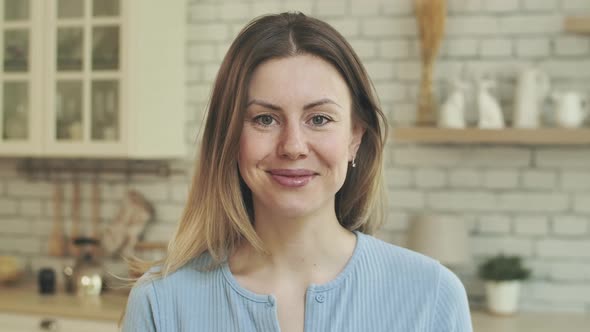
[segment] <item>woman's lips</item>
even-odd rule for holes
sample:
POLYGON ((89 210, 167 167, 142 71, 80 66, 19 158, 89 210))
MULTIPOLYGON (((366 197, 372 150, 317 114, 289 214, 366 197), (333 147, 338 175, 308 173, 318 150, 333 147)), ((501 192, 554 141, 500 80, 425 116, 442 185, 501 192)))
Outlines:
POLYGON ((281 185, 288 187, 302 187, 306 185, 318 174, 310 170, 302 169, 274 169, 267 171, 276 182, 281 185))

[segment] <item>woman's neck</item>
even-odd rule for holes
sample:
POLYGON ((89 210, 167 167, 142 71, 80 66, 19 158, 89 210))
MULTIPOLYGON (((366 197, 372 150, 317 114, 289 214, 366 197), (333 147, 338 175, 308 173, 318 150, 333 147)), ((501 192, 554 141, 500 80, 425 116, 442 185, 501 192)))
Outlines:
POLYGON ((256 214, 255 230, 263 242, 270 255, 256 252, 247 242, 240 247, 230 260, 230 267, 235 274, 263 276, 268 279, 281 279, 288 278, 296 282, 320 284, 330 281, 342 270, 353 253, 356 243, 356 236, 340 225, 334 213, 327 213, 302 218, 281 218, 267 214, 256 214))

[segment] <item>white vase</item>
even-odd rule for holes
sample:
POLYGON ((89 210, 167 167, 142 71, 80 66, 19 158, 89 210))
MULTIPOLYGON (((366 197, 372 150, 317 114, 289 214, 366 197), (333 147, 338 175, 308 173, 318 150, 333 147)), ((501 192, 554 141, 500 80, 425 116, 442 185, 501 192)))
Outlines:
POLYGON ((513 314, 517 311, 520 291, 520 286, 521 282, 518 280, 513 280, 511 281, 486 281, 485 284, 486 294, 488 310, 494 314, 507 315, 513 314))

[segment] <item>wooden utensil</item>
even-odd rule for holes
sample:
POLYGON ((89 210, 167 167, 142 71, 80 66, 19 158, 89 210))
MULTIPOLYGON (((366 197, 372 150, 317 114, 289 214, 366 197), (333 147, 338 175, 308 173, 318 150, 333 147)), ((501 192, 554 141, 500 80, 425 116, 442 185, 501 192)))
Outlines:
POLYGON ((96 239, 100 239, 101 235, 100 228, 100 188, 98 180, 98 177, 94 177, 92 185, 91 210, 91 237, 96 239))
POLYGON ((67 250, 66 243, 62 221, 62 210, 63 190, 62 185, 60 180, 56 178, 54 185, 54 190, 52 199, 53 201, 53 227, 48 242, 48 251, 49 255, 59 257, 65 256, 67 250))
POLYGON ((70 236, 69 247, 69 252, 75 257, 77 257, 79 253, 79 248, 73 242, 74 239, 80 236, 80 199, 81 201, 80 192, 80 180, 76 174, 73 178, 73 186, 72 201, 71 212, 72 220, 70 236))

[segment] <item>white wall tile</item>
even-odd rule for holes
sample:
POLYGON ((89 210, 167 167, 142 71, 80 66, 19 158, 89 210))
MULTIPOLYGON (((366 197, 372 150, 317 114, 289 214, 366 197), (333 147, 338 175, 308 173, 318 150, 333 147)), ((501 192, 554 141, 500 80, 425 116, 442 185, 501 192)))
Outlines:
POLYGON ((514 219, 515 227, 515 233, 522 235, 532 235, 536 236, 548 234, 548 217, 541 215, 536 216, 518 216, 514 219))
POLYGON ((523 5, 523 6, 525 10, 536 11, 547 11, 556 9, 560 1, 558 0, 524 0, 523 5))
POLYGON ((554 44, 554 53, 557 55, 584 55, 590 53, 590 41, 582 36, 565 36, 556 38, 554 44))
POLYGON ((416 169, 414 173, 416 186, 419 188, 438 188, 446 186, 447 182, 446 172, 436 169, 420 168, 416 169))
POLYGON ((487 57, 507 57, 512 55, 513 53, 512 41, 508 39, 485 39, 480 41, 480 49, 479 51, 482 56, 487 57))
POLYGON ((405 169, 401 169, 389 168, 385 170, 384 177, 386 185, 390 188, 402 188, 410 186, 414 183, 414 178, 411 170, 405 169))
POLYGON ((514 170, 487 170, 482 173, 483 177, 483 185, 487 188, 493 189, 506 188, 517 188, 519 184, 519 176, 518 171, 514 170))
POLYGON ((542 35, 548 33, 558 33, 562 31, 563 27, 562 17, 558 15, 538 15, 516 16, 508 16, 500 17, 498 23, 500 34, 511 35, 516 35, 533 34, 542 35))
POLYGON ((222 3, 220 7, 220 19, 224 21, 248 21, 253 18, 250 12, 250 5, 243 3, 238 3, 228 2, 226 3, 222 3))
POLYGON ((584 191, 590 190, 590 170, 586 171, 578 170, 580 171, 572 170, 563 170, 561 177, 561 182, 562 188, 571 191, 584 191))
POLYGON ((512 192, 499 194, 496 208, 502 211, 525 212, 563 212, 567 210, 569 206, 569 202, 568 195, 556 193, 512 192))
POLYGON ((550 53, 550 46, 549 39, 536 37, 534 38, 524 38, 517 40, 516 47, 516 54, 520 57, 530 58, 539 57, 547 57, 550 53))
POLYGON ((452 187, 460 188, 469 187, 479 187, 482 183, 482 176, 480 171, 473 169, 464 169, 455 167, 449 170, 449 182, 452 187))
POLYGON ((515 11, 520 10, 519 1, 509 0, 484 0, 484 10, 495 13, 510 13, 515 11))
POLYGON ((553 232, 560 235, 583 236, 588 236, 589 225, 590 221, 590 217, 577 216, 571 215, 561 215, 553 217, 552 226, 553 232))
POLYGON ((14 215, 17 213, 18 207, 18 201, 14 199, 8 198, 0 198, 0 215, 14 215))
POLYGON ((314 14, 324 17, 343 16, 348 13, 348 1, 328 0, 317 0, 314 14))
POLYGON ((519 255, 525 257, 530 257, 533 253, 534 243, 532 239, 509 236, 484 236, 471 236, 470 247, 473 256, 490 256, 502 253, 506 255, 519 255))
POLYGON ((483 191, 438 191, 436 192, 432 191, 426 194, 428 206, 435 209, 445 211, 453 211, 457 210, 470 211, 487 211, 494 210, 496 203, 496 196, 491 193, 483 191))
POLYGON ((551 258, 571 259, 576 258, 590 258, 590 242, 586 240, 570 239, 565 240, 557 239, 545 239, 537 241, 536 248, 537 253, 540 257, 551 258))
POLYGON ((395 208, 410 208, 414 209, 419 208, 423 208, 425 204, 424 193, 416 190, 389 190, 388 196, 389 202, 390 207, 395 208))
POLYGON ((504 215, 484 215, 479 218, 478 229, 481 234, 506 234, 510 233, 511 227, 511 221, 509 217, 504 215))
POLYGON ((557 187, 557 177, 556 173, 552 171, 532 170, 525 170, 522 174, 522 183, 524 188, 539 189, 553 189, 557 187))

